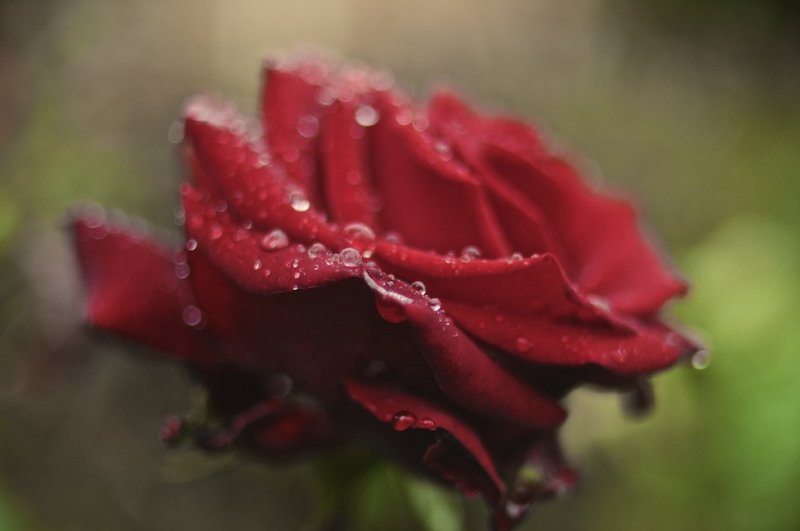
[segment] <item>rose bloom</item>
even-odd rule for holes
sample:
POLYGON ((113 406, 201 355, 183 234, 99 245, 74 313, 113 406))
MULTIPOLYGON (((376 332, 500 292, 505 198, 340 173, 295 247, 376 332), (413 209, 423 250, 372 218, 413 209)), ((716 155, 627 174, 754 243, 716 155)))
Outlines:
POLYGON ((87 208, 74 217, 75 244, 86 288, 88 319, 96 326, 145 344, 186 365, 206 389, 214 422, 168 422, 165 438, 188 438, 207 450, 236 446, 276 459, 352 441, 368 442, 412 468, 486 498, 495 530, 507 530, 523 517, 532 502, 568 490, 577 480, 558 448, 557 433, 567 414, 559 401, 576 386, 591 384, 631 392, 642 406, 649 400, 648 376, 698 351, 698 347, 657 318, 663 303, 686 290, 640 233, 630 204, 598 194, 584 183, 573 165, 550 152, 536 130, 516 120, 479 114, 450 92, 438 92, 421 108, 392 86, 391 76, 306 57, 266 64, 259 121, 250 120, 212 96, 189 100, 184 113, 182 151, 191 178, 180 190, 187 239, 178 251, 87 208))

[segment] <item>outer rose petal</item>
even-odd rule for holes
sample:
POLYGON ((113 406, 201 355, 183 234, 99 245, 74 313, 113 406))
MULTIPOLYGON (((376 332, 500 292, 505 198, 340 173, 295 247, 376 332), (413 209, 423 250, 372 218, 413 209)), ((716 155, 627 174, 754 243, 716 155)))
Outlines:
POLYGON ((213 363, 219 357, 211 337, 204 331, 187 325, 185 321, 186 311, 190 320, 198 315, 193 296, 187 281, 177 278, 174 254, 140 235, 133 234, 120 227, 106 224, 103 220, 85 215, 73 220, 76 250, 87 290, 88 318, 95 325, 192 363, 203 364, 213 363))
MULTIPOLYGON (((528 206, 524 209, 538 220, 538 224, 547 236, 548 250, 556 254, 576 283, 586 292, 603 296, 619 311, 640 314, 653 314, 667 299, 685 292, 686 286, 669 272, 638 230, 634 212, 627 203, 596 194, 583 183, 571 165, 546 153, 533 130, 521 123, 503 119, 483 117, 472 111, 451 93, 440 93, 431 100, 431 122, 455 144, 467 163, 472 165, 491 191, 495 201, 508 201, 514 190, 528 206)), ((519 231, 506 225, 506 230, 514 234, 519 231)))
POLYGON ((474 464, 467 459, 451 454, 456 449, 443 447, 448 443, 436 442, 429 448, 426 461, 436 467, 438 472, 447 474, 446 479, 455 481, 460 488, 469 492, 480 491, 486 498, 488 502, 494 505, 505 492, 505 485, 498 475, 492 459, 479 437, 468 424, 441 406, 396 389, 350 381, 345 385, 350 398, 359 403, 381 421, 393 424, 397 431, 404 431, 408 429, 429 430, 442 429, 452 436, 474 459, 474 464), (443 462, 449 456, 448 463, 443 462))
POLYGON ((376 248, 376 257, 387 270, 403 278, 413 278, 423 282, 431 294, 441 299, 445 310, 467 331, 492 345, 526 359, 554 365, 573 365, 596 364, 621 373, 658 370, 695 351, 697 347, 664 326, 618 316, 599 304, 587 301, 571 287, 555 258, 548 254, 517 260, 473 260, 469 262, 422 252, 381 241, 376 248))

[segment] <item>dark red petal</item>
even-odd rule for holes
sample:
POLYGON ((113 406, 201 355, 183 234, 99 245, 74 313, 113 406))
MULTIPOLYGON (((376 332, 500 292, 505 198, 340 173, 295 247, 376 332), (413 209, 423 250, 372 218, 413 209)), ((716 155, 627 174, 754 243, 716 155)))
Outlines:
POLYGON ((212 200, 190 186, 185 186, 182 194, 186 220, 187 236, 197 242, 198 252, 202 252, 237 284, 245 289, 265 294, 309 288, 361 275, 361 255, 354 249, 349 249, 340 254, 336 254, 318 244, 307 249, 302 245, 290 241, 287 235, 278 229, 267 232, 245 227, 236 223, 228 212, 220 212, 212 200))
POLYGON ((348 381, 346 385, 349 396, 373 414, 380 421, 393 424, 396 430, 403 431, 408 429, 429 430, 444 430, 474 459, 474 463, 458 455, 457 447, 442 441, 437 442, 430 446, 425 456, 426 464, 431 465, 448 480, 453 481, 461 488, 468 491, 480 491, 491 504, 496 504, 498 500, 505 492, 505 485, 498 475, 492 459, 483 444, 478 434, 465 422, 442 406, 416 396, 394 389, 352 381, 348 381))
POLYGON ((262 121, 269 150, 273 156, 280 158, 289 175, 299 184, 310 198, 318 197, 317 182, 318 165, 317 158, 317 142, 321 115, 324 107, 318 101, 320 84, 327 76, 327 68, 324 63, 310 59, 291 64, 285 64, 270 62, 264 67, 261 110, 262 121))
MULTIPOLYGON (((185 138, 190 144, 201 167, 223 193, 225 198, 241 218, 252 221, 258 227, 268 230, 278 227, 298 241, 309 243, 319 241, 330 247, 339 247, 344 241, 313 207, 308 196, 285 175, 284 171, 270 160, 270 155, 247 134, 244 120, 232 107, 207 97, 199 97, 190 102, 185 113, 185 138)), ((216 190, 206 190, 212 194, 216 190)))
POLYGON ((192 363, 205 364, 214 362, 218 357, 212 338, 204 331, 186 324, 202 325, 188 281, 176 277, 176 268, 187 267, 184 263, 174 261, 173 253, 152 242, 142 234, 135 234, 120 226, 108 224, 96 217, 81 215, 73 221, 76 249, 87 292, 88 319, 95 325, 192 363))
POLYGON ((368 165, 368 156, 366 138, 362 131, 354 136, 353 131, 360 128, 355 119, 356 103, 336 101, 324 122, 321 134, 322 150, 324 161, 324 197, 329 212, 333 220, 340 223, 359 222, 367 225, 377 232, 382 229, 377 215, 379 204, 368 165))
POLYGON ((432 136, 417 129, 409 117, 413 110, 390 101, 388 97, 380 99, 376 107, 381 119, 370 129, 371 163, 375 183, 383 202, 381 219, 386 229, 399 232, 409 245, 425 249, 434 249, 439 252, 458 251, 468 246, 477 246, 488 256, 501 256, 510 254, 511 250, 479 181, 471 174, 468 168, 453 160, 446 145, 439 146, 432 136))
POLYGON ((404 278, 419 280, 425 284, 429 294, 442 300, 443 308, 463 329, 491 345, 529 360, 547 364, 564 365, 596 364, 621 373, 658 370, 669 365, 692 352, 698 348, 666 327, 618 315, 611 311, 598 299, 586 299, 571 286, 553 255, 542 255, 516 260, 461 260, 418 251, 381 241, 376 248, 375 257, 387 271, 404 278))
POLYGON ((508 372, 494 361, 451 321, 437 306, 437 300, 426 298, 403 282, 391 280, 376 270, 367 270, 365 274, 365 279, 383 304, 396 306, 404 312, 409 322, 413 325, 421 353, 445 395, 462 407, 478 414, 493 418, 501 418, 518 425, 536 428, 558 426, 565 418, 566 414, 556 401, 543 396, 508 372))
POLYGON ((452 93, 440 93, 431 101, 430 114, 432 124, 446 135, 487 186, 497 207, 501 209, 514 201, 519 211, 528 213, 528 219, 520 217, 515 228, 513 218, 501 216, 504 228, 514 244, 525 244, 518 235, 533 221, 549 251, 555 254, 584 293, 593 293, 603 297, 618 311, 639 314, 654 314, 667 299, 685 292, 685 285, 668 271, 639 230, 633 210, 628 203, 597 194, 585 185, 572 166, 562 160, 547 154, 535 132, 528 126, 508 119, 483 117, 471 111, 452 93))

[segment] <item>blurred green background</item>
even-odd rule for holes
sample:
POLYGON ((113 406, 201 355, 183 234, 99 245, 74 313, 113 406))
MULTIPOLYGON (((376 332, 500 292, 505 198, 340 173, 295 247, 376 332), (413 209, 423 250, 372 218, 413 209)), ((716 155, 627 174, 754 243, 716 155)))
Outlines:
MULTIPOLYGON (((709 342, 714 360, 705 372, 682 367, 656 378, 657 407, 650 417, 626 418, 616 396, 581 390, 568 398, 572 414, 564 434, 569 457, 583 470, 584 484, 574 495, 537 507, 521 528, 547 530, 800 530, 800 510, 794 490, 800 478, 800 40, 800 4, 794 1, 583 0, 299 1, 193 0, 0 0, 0 530, 315 530, 328 503, 308 462, 273 468, 225 457, 210 459, 189 451, 165 452, 157 436, 163 418, 190 407, 191 384, 180 368, 150 358, 138 348, 95 339, 82 327, 75 267, 60 226, 71 203, 88 199, 117 207, 177 233, 173 217, 180 168, 167 135, 185 97, 202 90, 220 92, 250 111, 255 109, 259 64, 265 54, 312 44, 394 71, 398 80, 419 96, 439 81, 454 85, 485 107, 518 113, 540 125, 604 186, 631 195, 693 286, 691 297, 670 309, 709 342)), ((387 464, 366 472, 348 494, 358 505, 353 528, 443 531, 484 529, 482 503, 439 490, 387 464)))

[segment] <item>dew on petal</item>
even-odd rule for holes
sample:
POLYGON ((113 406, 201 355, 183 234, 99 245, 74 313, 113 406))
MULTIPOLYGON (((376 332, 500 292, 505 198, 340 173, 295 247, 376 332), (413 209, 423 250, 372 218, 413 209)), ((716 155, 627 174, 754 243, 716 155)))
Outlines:
POLYGON ((193 239, 188 239, 185 245, 186 250, 191 252, 192 251, 196 250, 198 246, 198 244, 197 240, 193 239))
POLYGON ((260 259, 256 259, 253 263, 252 267, 254 271, 257 271, 261 269, 262 267, 262 262, 260 259))
POLYGON ((428 430, 432 430, 436 429, 437 425, 436 425, 435 421, 427 417, 421 417, 417 423, 417 427, 428 430))
POLYGON ((440 310, 442 305, 440 299, 436 298, 430 298, 428 301, 428 305, 435 311, 436 311, 440 310))
POLYGON ((189 305, 184 308, 182 315, 183 320, 186 325, 191 327, 195 327, 201 324, 203 319, 203 315, 201 311, 197 306, 193 305, 189 305))
POLYGON ((461 251, 460 258, 463 261, 471 261, 480 257, 481 253, 480 249, 474 246, 467 246, 461 251))
POLYGON ((298 133, 303 137, 309 139, 316 137, 319 131, 319 122, 317 118, 310 115, 301 117, 298 121, 297 128, 298 133))
POLYGON ((340 253, 340 259, 342 264, 347 267, 355 267, 361 264, 362 260, 362 255, 357 249, 350 247, 343 249, 340 253))
POLYGON ((176 277, 179 279, 184 279, 188 278, 190 273, 190 269, 188 265, 184 262, 180 262, 175 264, 174 272, 176 277))
POLYGON ((221 238, 223 234, 223 230, 221 226, 217 224, 213 224, 209 229, 208 237, 212 240, 217 240, 221 238))
POLYGON ((289 240, 285 232, 280 229, 275 229, 262 237, 260 241, 260 247, 266 251, 272 251, 282 249, 288 246, 289 240))
POLYGON ((326 253, 327 249, 325 245, 319 242, 314 243, 308 248, 307 253, 310 258, 316 258, 326 253))
POLYGON ((396 431, 404 431, 412 427, 416 422, 416 416, 409 412, 405 411, 395 413, 392 423, 396 431))
POLYGON ((515 346, 516 350, 523 353, 527 352, 531 349, 531 345, 529 341, 524 337, 520 336, 515 341, 515 346))
POLYGON ((380 116, 377 110, 373 107, 369 105, 361 105, 355 112, 355 119, 357 124, 363 127, 370 127, 376 125, 380 119, 380 116))
POLYGON ((411 287, 416 290, 416 291, 422 295, 426 294, 427 289, 424 283, 420 281, 415 281, 411 283, 411 287))
POLYGON ((305 196, 297 192, 295 192, 290 195, 290 205, 292 209, 298 212, 304 212, 308 211, 311 205, 309 200, 305 196))
POLYGON ((376 309, 383 319, 391 323, 400 323, 407 320, 407 316, 403 308, 396 303, 391 303, 384 300, 380 297, 376 295, 375 299, 376 309))

